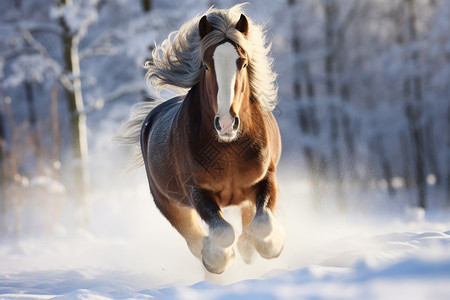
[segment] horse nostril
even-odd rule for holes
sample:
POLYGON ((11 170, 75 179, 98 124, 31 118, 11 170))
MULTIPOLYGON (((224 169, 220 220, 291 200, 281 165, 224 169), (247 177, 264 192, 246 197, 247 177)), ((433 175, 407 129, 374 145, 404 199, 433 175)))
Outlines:
POLYGON ((239 117, 235 117, 234 119, 233 130, 237 130, 239 126, 240 121, 239 117))
POLYGON ((214 123, 216 130, 221 131, 221 125, 220 127, 219 117, 216 116, 214 120, 214 123))

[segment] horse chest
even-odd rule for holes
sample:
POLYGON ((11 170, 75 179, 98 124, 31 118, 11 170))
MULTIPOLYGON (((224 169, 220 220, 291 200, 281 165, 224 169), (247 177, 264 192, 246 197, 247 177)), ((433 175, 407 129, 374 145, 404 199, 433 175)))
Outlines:
POLYGON ((197 180, 196 185, 204 189, 210 190, 216 194, 221 202, 222 206, 237 204, 244 200, 249 198, 253 192, 253 186, 264 178, 269 164, 267 150, 255 150, 249 145, 245 145, 240 147, 234 147, 225 146, 215 149, 208 149, 206 153, 197 157, 197 169, 196 176, 197 180))

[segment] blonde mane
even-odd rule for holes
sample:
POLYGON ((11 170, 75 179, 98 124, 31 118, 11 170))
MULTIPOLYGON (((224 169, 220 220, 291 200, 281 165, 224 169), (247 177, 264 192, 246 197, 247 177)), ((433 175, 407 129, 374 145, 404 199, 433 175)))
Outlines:
POLYGON ((273 59, 269 56, 270 44, 266 45, 265 35, 262 26, 254 24, 248 17, 249 25, 247 36, 245 36, 235 28, 242 12, 243 4, 239 4, 227 10, 216 9, 211 7, 206 13, 195 17, 184 24, 178 31, 171 33, 167 39, 155 47, 152 53, 152 60, 146 62, 144 66, 147 70, 146 78, 149 86, 159 93, 164 90, 172 90, 182 95, 200 81, 201 70, 203 53, 211 46, 229 38, 241 47, 248 53, 249 59, 248 65, 249 79, 252 99, 256 100, 264 108, 270 111, 274 109, 278 101, 277 96, 276 74, 272 71, 273 59), (199 20, 205 14, 214 29, 209 33, 201 40, 198 29, 199 20))

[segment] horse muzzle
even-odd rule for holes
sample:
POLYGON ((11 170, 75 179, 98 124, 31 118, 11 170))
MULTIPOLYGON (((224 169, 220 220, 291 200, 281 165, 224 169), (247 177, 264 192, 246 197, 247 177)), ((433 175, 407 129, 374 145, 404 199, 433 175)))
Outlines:
POLYGON ((220 141, 226 142, 230 142, 236 138, 238 130, 239 130, 240 120, 238 116, 234 117, 234 118, 228 115, 229 116, 216 116, 214 120, 214 126, 217 132, 220 141))

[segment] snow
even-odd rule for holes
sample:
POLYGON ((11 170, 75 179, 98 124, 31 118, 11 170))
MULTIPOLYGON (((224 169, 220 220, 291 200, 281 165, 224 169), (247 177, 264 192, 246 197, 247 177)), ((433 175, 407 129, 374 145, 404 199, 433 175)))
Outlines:
POLYGON ((67 25, 72 33, 76 32, 79 37, 83 37, 87 32, 87 28, 98 19, 97 11, 93 8, 98 4, 98 0, 84 0, 82 1, 77 1, 74 3, 71 2, 67 5, 62 5, 58 7, 52 7, 50 10, 50 17, 54 19, 63 17, 67 25))
MULTIPOLYGON (((426 212, 410 209, 393 217, 380 211, 375 213, 351 212, 339 214, 331 209, 316 213, 309 202, 307 185, 280 172, 281 191, 280 208, 275 214, 286 229, 286 245, 281 256, 273 260, 256 259, 252 265, 246 265, 238 255, 230 268, 221 275, 213 275, 206 272, 199 261, 191 255, 183 240, 156 209, 149 195, 144 170, 140 169, 134 172, 117 175, 108 189, 94 191, 91 206, 91 223, 84 229, 75 228, 64 218, 60 221, 66 230, 37 234, 24 234, 19 238, 8 236, 0 241, 0 299, 139 299, 146 298, 167 299, 400 299, 448 299, 450 292, 450 221, 447 211, 426 212)), ((240 231, 237 209, 225 209, 225 217, 240 231)), ((69 216, 70 204, 66 210, 63 216, 69 216)))
POLYGON ((15 87, 25 82, 35 82, 42 83, 46 78, 54 76, 61 73, 61 69, 59 65, 53 60, 49 58, 44 58, 37 54, 33 54, 35 55, 22 56, 15 60, 11 67, 10 75, 5 78, 4 83, 4 87, 15 87))

